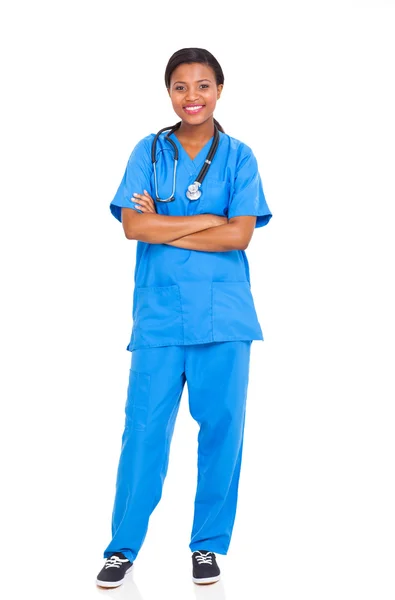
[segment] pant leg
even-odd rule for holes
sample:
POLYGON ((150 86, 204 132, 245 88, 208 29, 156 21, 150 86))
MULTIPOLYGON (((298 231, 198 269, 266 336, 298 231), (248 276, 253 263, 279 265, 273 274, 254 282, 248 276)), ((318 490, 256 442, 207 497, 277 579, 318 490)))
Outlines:
POLYGON ((198 438, 198 475, 190 547, 191 551, 202 549, 226 555, 230 543, 236 512, 239 479, 241 466, 247 392, 248 385, 251 341, 235 341, 189 346, 186 356, 186 375, 188 388, 190 412, 200 426, 198 438))
POLYGON ((112 518, 112 539, 102 555, 106 558, 116 551, 122 551, 130 561, 134 561, 144 541, 147 532, 149 517, 161 498, 162 488, 168 467, 170 445, 183 388, 185 383, 184 362, 185 355, 183 346, 168 346, 133 350, 125 410, 125 421, 120 458, 117 472, 115 497, 112 518))

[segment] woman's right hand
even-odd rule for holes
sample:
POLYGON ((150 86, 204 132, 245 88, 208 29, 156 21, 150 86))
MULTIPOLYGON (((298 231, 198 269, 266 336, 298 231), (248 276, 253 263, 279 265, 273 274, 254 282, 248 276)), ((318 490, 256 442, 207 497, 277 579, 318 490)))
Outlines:
POLYGON ((144 213, 157 213, 155 203, 153 199, 147 191, 148 190, 143 190, 144 194, 133 193, 132 201, 134 202, 136 207, 144 213))

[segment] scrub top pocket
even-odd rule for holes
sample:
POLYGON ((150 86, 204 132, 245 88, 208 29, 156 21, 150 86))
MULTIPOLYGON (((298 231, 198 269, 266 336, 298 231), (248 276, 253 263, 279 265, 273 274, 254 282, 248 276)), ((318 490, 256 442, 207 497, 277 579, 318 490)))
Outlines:
POLYGON ((181 303, 180 290, 178 285, 164 286, 136 287, 133 311, 133 328, 131 340, 127 348, 129 350, 137 347, 179 344, 183 344, 183 324, 181 303), (158 337, 161 341, 158 345, 158 337))
POLYGON ((225 339, 263 339, 262 332, 257 316, 251 291, 249 281, 234 282, 230 281, 219 281, 217 282, 212 282, 212 300, 213 332, 214 340, 219 341, 225 339))
POLYGON ((212 179, 207 175, 203 181, 202 186, 202 192, 200 210, 201 213, 208 213, 223 216, 227 216, 228 212, 230 196, 230 184, 228 181, 224 181, 217 179, 212 179))

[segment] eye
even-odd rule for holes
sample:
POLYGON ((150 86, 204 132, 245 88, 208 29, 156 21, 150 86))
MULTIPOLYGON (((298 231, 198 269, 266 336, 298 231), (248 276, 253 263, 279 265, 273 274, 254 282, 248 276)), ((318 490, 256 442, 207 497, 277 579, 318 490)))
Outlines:
POLYGON ((201 87, 209 87, 209 85, 207 84, 201 84, 201 87))
POLYGON ((181 86, 176 86, 175 89, 176 91, 180 89, 183 89, 183 86, 179 85, 181 86))

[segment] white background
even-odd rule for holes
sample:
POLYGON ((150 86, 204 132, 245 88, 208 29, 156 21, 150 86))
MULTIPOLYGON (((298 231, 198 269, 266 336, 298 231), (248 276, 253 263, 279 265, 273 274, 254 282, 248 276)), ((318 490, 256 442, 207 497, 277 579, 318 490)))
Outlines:
POLYGON ((2 459, 1 564, 3 597, 92 598, 103 595, 141 600, 202 598, 234 600, 243 596, 271 599, 393 599, 395 591, 394 384, 394 229, 395 183, 394 3, 379 0, 323 2, 154 2, 68 0, 63 1, 5 2, 1 11, 1 332, 1 429, 2 459), (274 216, 268 226, 256 231, 247 252, 254 295, 265 339, 252 345, 248 410, 238 512, 229 555, 219 558, 223 582, 203 589, 191 584, 189 542, 194 497, 197 425, 189 415, 185 390, 173 440, 168 477, 132 577, 117 591, 101 592, 94 581, 103 563, 102 554, 110 539, 110 523, 121 438, 130 353, 125 350, 130 333, 135 241, 128 241, 108 208, 121 179, 130 151, 140 138, 176 121, 164 84, 164 69, 173 52, 188 45, 207 48, 218 58, 225 75, 225 88, 214 115, 228 133, 251 146, 258 160, 266 197, 274 216))

